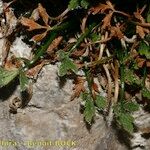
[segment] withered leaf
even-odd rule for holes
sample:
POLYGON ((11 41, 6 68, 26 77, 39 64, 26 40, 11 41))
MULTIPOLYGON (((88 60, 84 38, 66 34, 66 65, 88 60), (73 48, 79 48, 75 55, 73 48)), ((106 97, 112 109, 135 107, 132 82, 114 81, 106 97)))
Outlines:
POLYGON ((100 92, 98 86, 95 82, 93 82, 92 87, 94 91, 99 93, 100 92))
POLYGON ((20 68, 22 66, 23 62, 15 57, 16 56, 11 56, 11 57, 7 59, 4 65, 4 68, 7 70, 13 70, 17 68, 20 68))
POLYGON ((48 55, 49 54, 56 48, 57 48, 61 41, 62 41, 63 37, 61 36, 58 37, 54 40, 53 41, 49 46, 47 50, 48 55))
POLYGON ((145 35, 143 28, 143 27, 137 25, 136 28, 136 34, 137 32, 142 39, 143 39, 145 35))
POLYGON ((107 10, 113 10, 114 12, 114 7, 109 0, 108 2, 107 0, 106 4, 100 4, 96 6, 91 8, 90 11, 90 13, 91 11, 93 15, 94 13, 94 15, 98 13, 103 13, 107 10))
POLYGON ((134 11, 134 14, 135 18, 139 20, 143 23, 145 23, 145 19, 141 16, 143 15, 141 15, 145 8, 145 5, 140 11, 139 7, 135 13, 134 11))
POLYGON ((72 56, 76 56, 77 57, 81 56, 85 53, 85 49, 80 49, 82 50, 75 50, 72 54, 72 56))
POLYGON ((22 17, 21 20, 21 24, 28 27, 28 31, 31 31, 37 29, 42 29, 47 27, 43 26, 42 26, 34 21, 34 20, 26 18, 27 17, 22 17))
POLYGON ((103 20, 102 30, 103 29, 107 29, 105 28, 111 26, 111 20, 113 13, 114 12, 109 12, 111 13, 107 14, 103 20))
POLYGON ((136 28, 136 33, 140 35, 139 36, 143 39, 145 37, 146 33, 149 33, 149 30, 143 27, 137 25, 136 28))
POLYGON ((38 34, 32 37, 33 40, 37 42, 41 41, 46 35, 47 33, 47 29, 46 31, 40 34, 38 34))
POLYGON ((45 8, 43 8, 43 7, 39 2, 38 7, 38 9, 39 13, 43 20, 46 25, 48 25, 49 15, 47 13, 45 8))
POLYGON ((141 58, 137 57, 136 60, 137 64, 139 68, 142 68, 145 63, 145 59, 143 58, 141 58))
POLYGON ((142 22, 144 23, 145 21, 141 14, 138 12, 134 12, 134 14, 135 18, 136 18, 142 22))
POLYGON ((71 95, 71 100, 74 100, 75 98, 80 96, 81 92, 84 92, 85 90, 84 84, 85 80, 81 77, 77 77, 76 81, 75 82, 74 88, 73 89, 74 91, 72 92, 74 92, 72 96, 71 95))
POLYGON ((132 57, 133 58, 137 57, 138 55, 138 51, 137 53, 136 49, 133 48, 133 49, 130 54, 132 57))
POLYGON ((2 31, 0 31, 4 33, 2 34, 7 37, 7 36, 11 35, 16 27, 16 26, 18 23, 18 21, 15 15, 13 10, 11 9, 13 8, 7 7, 10 5, 6 3, 5 2, 3 6, 6 22, 8 24, 5 24, 2 20, 1 23, 1 27, 2 31))
POLYGON ((146 62, 146 66, 149 67, 150 67, 150 60, 147 60, 146 62))
POLYGON ((11 42, 6 38, 5 38, 3 43, 2 50, 2 64, 4 65, 8 56, 10 50, 11 44, 11 42))
POLYGON ((106 1, 106 3, 110 8, 110 9, 114 10, 114 7, 110 1, 106 1))
POLYGON ((116 37, 120 39, 121 39, 125 36, 124 35, 121 30, 120 27, 111 26, 110 32, 111 30, 111 35, 110 36, 112 37, 116 37))
POLYGON ((27 70, 26 74, 29 78, 33 78, 36 79, 38 75, 38 74, 42 68, 45 64, 47 62, 43 61, 41 63, 32 68, 28 70, 27 70))
POLYGON ((93 15, 100 13, 104 13, 106 9, 107 10, 111 8, 107 5, 103 4, 99 4, 98 6, 94 7, 93 7, 89 10, 93 13, 91 14, 95 14, 93 15))
POLYGON ((30 19, 32 19, 36 21, 37 20, 40 18, 38 9, 36 9, 38 8, 34 9, 30 17, 30 19))

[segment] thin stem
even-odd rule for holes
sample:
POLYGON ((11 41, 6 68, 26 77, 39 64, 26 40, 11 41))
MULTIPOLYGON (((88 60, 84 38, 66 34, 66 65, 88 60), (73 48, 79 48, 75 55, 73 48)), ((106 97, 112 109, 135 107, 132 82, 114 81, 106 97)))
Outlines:
POLYGON ((85 31, 80 37, 77 41, 75 45, 69 49, 69 54, 71 54, 82 42, 89 34, 93 29, 96 25, 94 22, 90 27, 85 29, 85 31))
POLYGON ((114 10, 116 11, 113 12, 120 14, 121 14, 125 16, 130 18, 131 16, 128 14, 121 11, 114 10))
POLYGON ((113 60, 113 56, 111 56, 109 57, 103 58, 99 60, 94 61, 89 63, 87 63, 87 67, 92 67, 98 65, 102 65, 109 62, 113 60))
POLYGON ((74 27, 73 24, 74 26, 74 21, 72 21, 74 20, 63 23, 59 25, 56 25, 51 28, 51 31, 58 32, 66 30, 65 29, 74 27))
POLYGON ((142 87, 145 87, 145 82, 147 75, 147 68, 146 64, 145 64, 143 72, 143 78, 142 83, 142 87))
MULTIPOLYGON (((105 48, 106 44, 105 43, 101 43, 103 44, 100 44, 99 56, 98 59, 100 60, 102 58, 103 52, 105 48)), ((103 41, 105 38, 103 34, 101 38, 102 38, 103 41)))
POLYGON ((104 64, 103 67, 105 71, 107 77, 108 83, 108 93, 107 91, 108 105, 107 111, 108 115, 107 113, 108 117, 105 119, 107 119, 107 123, 108 127, 110 126, 113 119, 113 112, 112 107, 113 105, 111 97, 112 89, 112 81, 109 69, 108 70, 108 65, 104 64))
POLYGON ((58 16, 56 17, 50 17, 51 20, 58 20, 63 18, 70 10, 68 8, 58 16))
POLYGON ((111 80, 112 82, 111 78, 110 71, 109 73, 108 65, 104 64, 103 67, 105 71, 108 81, 108 92, 107 96, 108 94, 108 100, 110 104, 111 102, 111 95, 112 89, 112 85, 111 80))
POLYGON ((29 63, 27 66, 29 68, 33 66, 40 58, 42 55, 43 57, 43 55, 46 51, 49 46, 55 38, 56 38, 57 34, 56 32, 52 32, 49 39, 48 39, 46 43, 43 44, 45 45, 43 45, 37 50, 38 52, 34 57, 29 63))
POLYGON ((150 23, 141 23, 133 21, 129 21, 135 25, 142 26, 140 27, 150 28, 150 23))
POLYGON ((115 86, 114 99, 114 103, 117 103, 118 99, 119 91, 119 81, 118 83, 119 79, 118 80, 119 76, 119 69, 118 62, 116 59, 115 64, 115 84, 114 82, 115 86))
POLYGON ((91 75, 90 68, 89 70, 85 69, 85 74, 88 85, 89 92, 92 98, 93 95, 92 92, 92 86, 93 80, 91 75))
POLYGON ((120 100, 122 103, 124 99, 125 89, 125 76, 124 76, 125 74, 124 70, 125 68, 124 64, 121 63, 120 66, 120 77, 121 87, 120 96, 120 100))

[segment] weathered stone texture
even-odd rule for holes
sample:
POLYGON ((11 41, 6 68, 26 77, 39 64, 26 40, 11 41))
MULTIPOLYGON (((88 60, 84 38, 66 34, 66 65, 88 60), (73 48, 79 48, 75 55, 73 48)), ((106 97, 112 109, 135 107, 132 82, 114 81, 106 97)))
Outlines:
MULTIPOLYGON (((10 99, 16 95, 18 95, 18 90, 11 95, 4 101, 0 103, 0 119, 1 117, 0 126, 0 141, 7 140, 5 141, 11 140, 17 142, 16 147, 14 146, 9 147, 9 149, 14 150, 23 150, 27 149, 44 150, 107 150, 124 150, 124 147, 118 143, 113 130, 108 130, 105 124, 105 122, 102 116, 97 115, 95 124, 94 124, 89 132, 87 129, 85 123, 83 120, 83 116, 80 112, 80 99, 75 99, 74 101, 70 101, 70 98, 72 91, 73 84, 71 80, 68 79, 64 85, 60 87, 59 79, 57 75, 57 65, 48 65, 43 68, 36 83, 34 84, 33 89, 33 96, 27 107, 23 109, 19 109, 17 115, 9 114, 8 104, 10 99), (52 142, 53 146, 51 145, 42 147, 40 143, 45 144, 43 143, 47 141, 52 142), (63 141, 68 142, 68 147, 66 142, 64 147, 59 142, 59 140, 63 141), (33 146, 30 144, 39 144, 33 146)), ((0 149, 7 149, 6 146, 2 147, 2 144, 0 144, 0 149)), ((1 101, 4 96, 1 95, 1 101)))

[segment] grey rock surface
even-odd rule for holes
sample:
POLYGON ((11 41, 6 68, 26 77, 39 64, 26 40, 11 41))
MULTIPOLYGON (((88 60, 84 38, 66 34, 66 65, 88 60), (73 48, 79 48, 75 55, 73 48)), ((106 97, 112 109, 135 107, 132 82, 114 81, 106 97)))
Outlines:
POLYGON ((126 150, 126 147, 120 144, 118 141, 114 131, 110 130, 106 127, 105 122, 102 116, 96 115, 96 121, 90 130, 88 130, 83 120, 83 116, 80 112, 80 99, 75 99, 74 101, 70 101, 70 97, 72 92, 73 85, 72 80, 68 79, 62 87, 59 79, 57 75, 57 65, 46 65, 42 70, 39 75, 37 82, 33 85, 33 96, 31 100, 28 104, 24 109, 19 109, 17 114, 10 114, 8 104, 9 106, 9 100, 15 96, 15 95, 19 95, 17 87, 13 93, 13 90, 7 93, 8 88, 1 89, 0 100, 0 139, 0 150, 37 150, 126 150))

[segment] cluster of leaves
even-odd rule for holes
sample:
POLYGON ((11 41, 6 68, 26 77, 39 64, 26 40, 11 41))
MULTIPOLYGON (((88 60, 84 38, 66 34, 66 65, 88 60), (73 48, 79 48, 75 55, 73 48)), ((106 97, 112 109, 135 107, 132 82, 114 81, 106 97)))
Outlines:
POLYGON ((61 63, 59 70, 59 76, 63 76, 66 75, 69 70, 74 71, 72 72, 77 73, 77 69, 78 70, 76 65, 73 63, 69 57, 69 54, 66 52, 60 50, 59 52, 59 56, 61 63))
POLYGON ((5 69, 1 67, 0 70, 0 87, 1 87, 5 86, 13 80, 18 76, 19 76, 20 87, 21 91, 25 91, 27 87, 28 83, 28 81, 29 81, 27 77, 23 71, 18 69, 8 70, 5 69))
POLYGON ((134 119, 131 114, 133 112, 138 110, 139 109, 139 105, 137 103, 133 102, 124 102, 126 101, 118 103, 115 107, 114 105, 114 111, 116 119, 119 125, 123 127, 124 129, 130 133, 132 133, 134 129, 133 123, 134 119))
MULTIPOLYGON (((106 98, 102 96, 101 96, 100 92, 98 88, 98 85, 95 83, 89 70, 85 69, 84 72, 85 72, 86 80, 88 85, 88 89, 84 89, 84 91, 82 87, 82 92, 81 96, 83 101, 84 101, 84 108, 85 106, 84 113, 85 121, 90 124, 91 124, 96 112, 96 110, 105 112, 103 111, 105 110, 107 105, 106 98)), ((83 87, 83 84, 82 85, 83 87)))
MULTIPOLYGON (((37 78, 38 73, 45 64, 50 63, 61 62, 59 67, 58 76, 66 76, 71 74, 75 74, 73 93, 71 100, 80 96, 81 94, 84 106, 84 118, 87 123, 91 124, 95 114, 100 112, 109 111, 110 105, 113 109, 114 117, 119 126, 129 132, 133 132, 133 126, 134 120, 132 116, 133 112, 138 110, 139 106, 136 102, 132 102, 132 98, 128 99, 125 94, 126 93, 132 97, 137 93, 141 94, 143 99, 140 101, 149 100, 150 98, 150 73, 149 71, 150 65, 150 9, 148 3, 141 2, 140 4, 136 3, 136 10, 124 10, 122 6, 119 6, 111 1, 99 1, 93 6, 90 0, 70 0, 66 9, 66 10, 57 17, 50 17, 45 8, 39 3, 37 7, 31 14, 30 18, 24 17, 21 18, 20 23, 24 26, 28 28, 28 31, 34 31, 35 35, 31 38, 36 42, 41 42, 41 46, 33 49, 33 57, 29 60, 22 58, 13 58, 18 63, 14 65, 12 58, 8 57, 3 67, 0 68, 0 87, 5 86, 18 77, 20 82, 21 91, 26 90, 29 79, 37 78), (74 13, 80 9, 85 10, 78 17, 80 19, 80 24, 81 30, 77 29, 77 33, 74 33, 75 24, 78 24, 79 22, 74 22, 74 13), (108 93, 106 97, 101 96, 102 91, 98 89, 102 89, 108 93), (94 82, 94 78, 100 78, 99 84, 94 82), (127 90, 127 86, 133 90, 127 90), (70 34, 70 29, 74 31, 70 34), (37 35, 35 31, 39 31, 37 35), (87 82, 87 87, 85 86, 87 82)), ((104 114, 110 114, 109 113, 102 113, 104 114)))
POLYGON ((89 5, 89 1, 87 0, 70 0, 68 7, 69 9, 73 10, 81 7, 87 9, 89 5))
POLYGON ((104 111, 104 110, 106 107, 106 101, 105 97, 104 97, 100 95, 96 95, 95 100, 94 100, 90 94, 90 93, 85 92, 82 94, 82 98, 84 102, 84 108, 85 106, 84 113, 85 121, 90 124, 91 124, 92 120, 95 115, 96 110, 100 111, 104 111))

